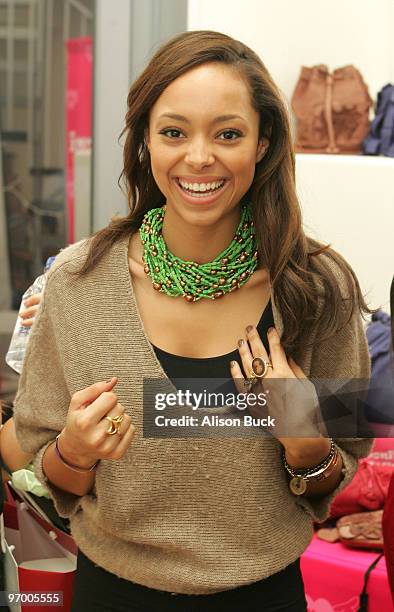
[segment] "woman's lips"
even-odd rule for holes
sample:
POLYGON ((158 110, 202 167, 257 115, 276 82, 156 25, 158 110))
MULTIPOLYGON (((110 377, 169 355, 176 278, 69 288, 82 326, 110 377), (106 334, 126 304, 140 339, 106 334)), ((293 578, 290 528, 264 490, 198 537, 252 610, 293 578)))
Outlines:
POLYGON ((230 180, 226 179, 223 185, 213 193, 211 195, 203 196, 202 195, 197 197, 190 195, 184 190, 183 190, 178 181, 178 179, 174 179, 174 182, 179 192, 182 196, 184 200, 190 203, 199 205, 200 204, 208 204, 214 201, 220 197, 226 189, 228 184, 230 184, 230 180))

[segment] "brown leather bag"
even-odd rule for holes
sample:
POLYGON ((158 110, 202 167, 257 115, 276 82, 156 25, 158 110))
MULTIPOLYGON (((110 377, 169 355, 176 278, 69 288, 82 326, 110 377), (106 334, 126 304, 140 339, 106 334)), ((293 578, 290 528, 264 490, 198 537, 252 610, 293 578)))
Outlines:
POLYGON ((369 126, 369 110, 372 104, 368 89, 359 71, 351 65, 336 69, 331 75, 326 65, 319 65, 311 68, 302 67, 300 76, 292 97, 292 105, 297 121, 297 130, 296 151, 315 153, 357 153, 361 151, 361 144, 368 132, 369 126))

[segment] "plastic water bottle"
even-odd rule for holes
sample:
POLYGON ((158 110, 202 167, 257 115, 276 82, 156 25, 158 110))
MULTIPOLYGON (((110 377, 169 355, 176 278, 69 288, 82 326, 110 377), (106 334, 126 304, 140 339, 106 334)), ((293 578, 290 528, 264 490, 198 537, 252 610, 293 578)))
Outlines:
MULTIPOLYGON (((20 375, 22 368, 25 354, 31 327, 22 326, 22 320, 20 316, 18 316, 8 351, 5 358, 6 363, 20 375)), ((50 257, 46 263, 44 274, 39 276, 23 295, 19 313, 25 308, 24 304, 24 300, 34 294, 40 293, 44 290, 46 279, 46 273, 56 257, 50 257)))

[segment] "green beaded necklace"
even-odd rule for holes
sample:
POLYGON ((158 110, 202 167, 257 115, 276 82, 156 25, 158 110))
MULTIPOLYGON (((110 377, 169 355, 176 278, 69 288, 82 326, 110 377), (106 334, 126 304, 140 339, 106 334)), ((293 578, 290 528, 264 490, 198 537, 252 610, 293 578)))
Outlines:
POLYGON ((211 262, 200 264, 190 261, 184 261, 171 253, 168 249, 162 235, 162 229, 166 206, 149 210, 145 215, 139 231, 143 247, 143 260, 145 273, 150 276, 155 290, 163 292, 171 296, 183 296, 186 301, 195 302, 202 298, 217 299, 228 293, 236 290, 245 284, 257 267, 258 253, 254 226, 250 207, 247 203, 242 209, 240 222, 235 235, 230 245, 211 262))

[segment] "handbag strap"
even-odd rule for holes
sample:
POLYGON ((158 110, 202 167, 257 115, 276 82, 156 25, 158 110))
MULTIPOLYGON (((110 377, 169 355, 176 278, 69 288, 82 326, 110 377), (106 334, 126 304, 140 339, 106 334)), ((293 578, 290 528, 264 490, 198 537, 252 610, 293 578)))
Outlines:
POLYGON ((329 144, 325 150, 329 153, 336 153, 340 151, 336 145, 334 129, 332 117, 332 97, 333 79, 332 75, 328 73, 326 77, 325 103, 324 108, 325 119, 327 124, 329 144))
POLYGON ((359 607, 357 612, 368 612, 368 600, 367 585, 370 574, 384 555, 384 553, 380 553, 369 567, 365 573, 364 578, 363 590, 360 594, 359 599, 359 607))

